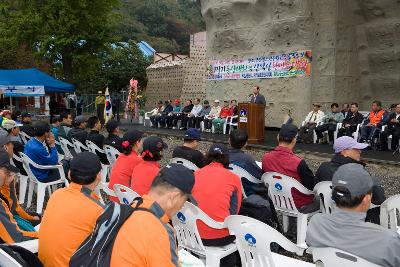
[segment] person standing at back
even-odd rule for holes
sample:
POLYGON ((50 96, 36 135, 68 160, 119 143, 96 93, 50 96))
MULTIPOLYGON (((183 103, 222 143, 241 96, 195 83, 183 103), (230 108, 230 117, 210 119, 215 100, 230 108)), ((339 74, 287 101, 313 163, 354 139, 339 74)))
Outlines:
POLYGON ((172 158, 182 158, 187 160, 193 163, 199 168, 200 168, 204 167, 205 163, 205 158, 203 154, 199 151, 197 150, 199 143, 201 139, 201 135, 199 130, 193 128, 189 128, 186 132, 184 136, 184 142, 183 146, 177 146, 174 150, 172 156, 172 158))
POLYGON ((254 86, 253 89, 253 95, 252 93, 250 102, 255 104, 259 104, 266 105, 266 101, 264 96, 260 94, 260 87, 258 86, 254 86))
POLYGON ((150 189, 152 182, 159 171, 160 170, 160 166, 159 162, 162 158, 164 148, 165 150, 169 146, 160 138, 156 136, 150 136, 145 138, 143 142, 143 150, 141 155, 143 160, 133 169, 132 173, 131 184, 131 188, 141 196, 148 193, 150 189))
MULTIPOLYGON (((123 185, 127 187, 131 187, 131 179, 134 168, 143 161, 139 154, 142 150, 143 140, 143 133, 137 130, 132 129, 125 133, 122 139, 122 146, 123 150, 116 160, 112 168, 111 173, 109 184, 109 189, 114 190, 114 185, 117 184, 123 185)), ((110 197, 110 200, 117 202, 119 200, 115 197, 110 197)))
MULTIPOLYGON (((242 203, 242 189, 239 177, 227 169, 229 166, 229 152, 226 146, 222 144, 213 144, 208 151, 206 158, 206 166, 200 169, 195 172, 195 185, 193 189, 193 196, 198 202, 198 207, 214 220, 223 223, 226 217, 238 214, 242 203)), ((230 244, 235 240, 234 236, 229 235, 228 229, 213 229, 202 222, 198 220, 197 225, 200 236, 205 246, 222 246, 230 244)), ((235 266, 235 255, 233 254, 221 260, 221 266, 235 266)))

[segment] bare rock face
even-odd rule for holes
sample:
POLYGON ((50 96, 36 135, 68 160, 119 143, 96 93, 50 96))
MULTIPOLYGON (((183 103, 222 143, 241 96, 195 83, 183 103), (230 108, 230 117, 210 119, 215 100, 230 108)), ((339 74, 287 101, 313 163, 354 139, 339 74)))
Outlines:
POLYGON ((208 99, 236 99, 240 101, 247 101, 253 85, 259 85, 270 106, 266 113, 266 121, 268 126, 280 126, 284 115, 289 111, 295 119, 295 123, 299 125, 313 102, 322 102, 327 110, 332 102, 344 103, 359 102, 362 109, 368 109, 372 100, 379 99, 388 104, 400 98, 394 94, 399 92, 400 76, 400 1, 396 0, 281 0, 201 0, 202 13, 207 25, 207 59, 243 59, 256 56, 284 53, 303 50, 313 50, 312 77, 242 80, 206 81, 206 95, 208 99))

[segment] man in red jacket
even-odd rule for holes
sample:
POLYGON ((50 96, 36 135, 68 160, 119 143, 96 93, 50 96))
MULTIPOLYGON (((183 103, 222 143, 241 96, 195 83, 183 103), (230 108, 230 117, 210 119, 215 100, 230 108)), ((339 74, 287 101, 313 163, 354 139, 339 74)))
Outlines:
POLYGON ((229 101, 224 100, 224 105, 221 109, 221 111, 219 117, 220 118, 215 118, 212 122, 212 123, 214 126, 215 133, 223 133, 223 129, 224 125, 226 122, 228 117, 229 117, 233 115, 234 108, 229 105, 229 101))
MULTIPOLYGON (((314 175, 304 160, 298 156, 294 154, 293 150, 296 143, 296 138, 298 131, 297 127, 292 124, 284 124, 281 128, 278 137, 279 145, 272 151, 265 154, 262 160, 262 165, 263 173, 268 172, 277 172, 291 177, 297 180, 305 187, 310 190, 313 190, 315 183, 314 175)), ((303 213, 309 213, 319 209, 319 201, 314 200, 314 195, 306 195, 292 188, 292 194, 295 205, 298 210, 303 213)))

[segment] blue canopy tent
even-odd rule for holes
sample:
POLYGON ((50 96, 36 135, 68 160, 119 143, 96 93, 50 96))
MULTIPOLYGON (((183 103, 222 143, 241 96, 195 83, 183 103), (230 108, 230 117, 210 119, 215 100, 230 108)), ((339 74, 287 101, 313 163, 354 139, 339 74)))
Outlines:
POLYGON ((6 97, 36 96, 44 96, 45 92, 75 92, 75 86, 56 79, 49 75, 34 68, 31 69, 4 70, 0 70, 0 90, 4 93, 6 97))

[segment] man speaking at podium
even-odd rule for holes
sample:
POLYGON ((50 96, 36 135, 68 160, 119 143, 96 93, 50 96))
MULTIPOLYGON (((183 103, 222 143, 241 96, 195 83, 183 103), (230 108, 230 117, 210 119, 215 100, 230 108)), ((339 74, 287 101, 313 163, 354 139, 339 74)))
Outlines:
POLYGON ((266 105, 266 101, 264 96, 259 93, 260 89, 260 87, 258 86, 254 86, 253 89, 253 95, 252 93, 250 103, 257 104, 261 104, 266 105))

